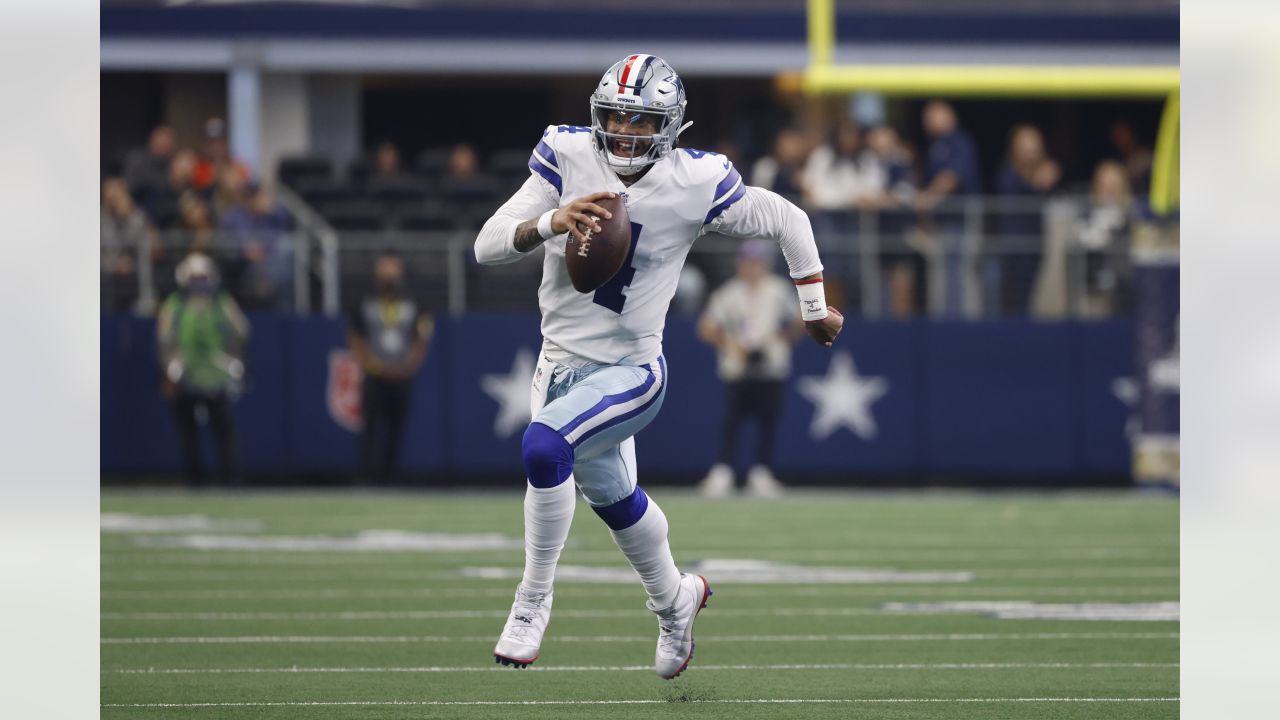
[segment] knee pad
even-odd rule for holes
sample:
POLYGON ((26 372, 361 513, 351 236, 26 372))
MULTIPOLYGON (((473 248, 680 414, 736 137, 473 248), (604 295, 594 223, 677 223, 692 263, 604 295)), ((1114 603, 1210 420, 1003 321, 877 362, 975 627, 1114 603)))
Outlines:
POLYGON ((522 441, 522 453, 529 483, 537 488, 551 488, 563 483, 573 471, 574 453, 572 446, 555 430, 539 422, 532 422, 527 428, 522 441))
POLYGON ((611 530, 618 531, 627 529, 639 521, 647 509, 649 504, 647 496, 641 488, 637 486, 629 496, 613 504, 601 507, 592 508, 611 530))

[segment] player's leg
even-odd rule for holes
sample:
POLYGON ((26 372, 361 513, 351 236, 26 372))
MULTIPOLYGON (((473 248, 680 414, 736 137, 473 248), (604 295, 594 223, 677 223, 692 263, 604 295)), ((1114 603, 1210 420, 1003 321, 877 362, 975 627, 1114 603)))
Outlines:
MULTIPOLYGON (((534 418, 524 436, 523 451, 530 486, 526 496, 526 567, 523 586, 542 592, 550 592, 555 564, 567 535, 573 509, 573 483, 566 482, 577 473, 576 465, 608 452, 615 452, 618 444, 645 426, 657 414, 665 393, 665 363, 660 359, 645 366, 597 366, 563 371, 552 380, 552 366, 540 367, 534 383, 547 382, 549 403, 535 409, 534 418)), ((586 496, 593 505, 613 503, 634 490, 634 472, 626 485, 616 485, 604 495, 586 496), (613 496, 607 495, 623 486, 627 492, 613 496)), ((591 493, 590 484, 584 486, 584 493, 591 493)))
POLYGON ((660 676, 669 679, 679 675, 687 666, 693 654, 693 622, 712 592, 702 576, 680 574, 673 559, 668 540, 668 521, 660 507, 636 482, 634 439, 628 436, 619 444, 600 454, 577 463, 574 475, 584 495, 595 511, 607 524, 614 539, 640 577, 649 597, 647 607, 659 617, 659 634, 655 657, 655 669, 660 676))
POLYGON ((564 486, 571 473, 586 498, 610 527, 618 544, 639 573, 656 607, 669 605, 680 579, 666 542, 666 517, 636 486, 633 443, 619 447, 657 416, 665 395, 665 361, 660 358, 644 366, 594 366, 564 373, 569 376, 554 387, 559 396, 536 413, 525 437, 525 457, 532 485, 564 486))
MULTIPOLYGON (((561 436, 542 423, 531 422, 521 442, 527 480, 524 510, 525 567, 509 616, 494 651, 496 662, 523 667, 537 659, 542 637, 550 618, 554 573, 571 526, 576 500, 572 479, 573 453, 561 436)), ((549 400, 555 402, 550 384, 554 365, 544 359, 537 366, 531 389, 531 415, 537 418, 549 400)))
POLYGON ((649 596, 648 606, 659 618, 659 634, 654 667, 661 677, 672 679, 686 668, 693 654, 693 621, 712 591, 702 576, 680 574, 668 543, 668 520, 658 504, 638 486, 633 437, 657 415, 665 395, 666 364, 660 357, 641 378, 634 378, 635 368, 609 367, 590 376, 565 396, 566 401, 580 390, 588 398, 600 397, 568 424, 558 426, 574 447, 576 458, 574 474, 577 484, 595 512, 606 522, 615 541, 638 574, 649 596), (630 390, 617 389, 632 383, 630 390))
POLYGON ((650 598, 648 603, 651 610, 667 607, 673 603, 679 588, 680 574, 672 555, 668 541, 668 521, 660 507, 637 485, 634 438, 629 437, 609 450, 577 464, 574 477, 592 509, 607 525, 615 542, 636 571, 650 598))

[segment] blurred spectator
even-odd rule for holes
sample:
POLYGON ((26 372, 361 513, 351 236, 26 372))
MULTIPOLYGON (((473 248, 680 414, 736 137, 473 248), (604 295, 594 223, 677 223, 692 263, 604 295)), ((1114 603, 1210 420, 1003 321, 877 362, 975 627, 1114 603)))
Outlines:
POLYGON ((236 210, 243 209, 247 200, 247 194, 248 182, 238 171, 229 166, 225 166, 219 172, 212 196, 212 208, 215 220, 220 222, 222 217, 236 210))
POLYGON ((109 178, 104 181, 102 189, 101 224, 101 282, 103 309, 126 307, 138 294, 137 265, 138 254, 150 249, 149 235, 151 231, 143 214, 134 204, 124 180, 120 178, 109 178))
POLYGON ((807 139, 801 130, 794 128, 784 128, 777 133, 772 154, 761 158, 754 164, 751 174, 751 185, 771 190, 780 194, 797 203, 801 201, 803 190, 802 175, 809 148, 807 139))
POLYGON ((1126 305, 1129 270, 1128 255, 1129 226, 1134 203, 1127 170, 1121 163, 1113 160, 1100 163, 1095 170, 1089 208, 1077 227, 1077 241, 1085 250, 1086 315, 1103 316, 1112 314, 1126 305))
POLYGON ((391 142, 381 142, 375 151, 373 167, 369 180, 400 179, 407 177, 407 173, 403 169, 400 153, 396 145, 391 142))
POLYGON ((351 319, 347 334, 348 344, 364 371, 361 402, 363 425, 359 443, 360 468, 364 481, 387 483, 396 470, 411 397, 412 381, 426 357, 433 330, 433 320, 406 294, 404 261, 395 254, 382 254, 375 263, 375 293, 363 301, 351 319))
POLYGON ((176 271, 178 290, 164 300, 157 321, 157 343, 162 371, 162 392, 170 402, 179 434, 187 477, 190 485, 204 484, 205 472, 200 446, 198 425, 208 423, 215 440, 218 479, 225 484, 233 480, 236 470, 236 444, 231 405, 244 379, 244 352, 250 325, 232 298, 220 289, 217 269, 209 256, 193 252, 179 264, 176 271))
POLYGON ((178 198, 178 209, 179 213, 178 228, 186 233, 186 250, 190 252, 209 253, 213 250, 214 226, 209 207, 195 191, 187 191, 178 198))
POLYGON ((174 156, 169 167, 168 180, 168 190, 177 197, 188 190, 194 189, 194 180, 196 167, 198 163, 198 156, 193 150, 185 148, 178 151, 174 156))
POLYGON ((886 171, 872 152, 863 148, 861 129, 853 121, 844 120, 839 123, 830 142, 819 146, 810 153, 802 175, 804 196, 808 206, 825 211, 847 211, 869 198, 879 196, 887 186, 886 171))
POLYGON ((175 152, 168 165, 165 183, 148 196, 143 207, 147 214, 158 227, 166 227, 174 224, 178 215, 178 200, 182 194, 194 189, 193 180, 197 157, 194 151, 184 148, 175 152))
POLYGON ((996 182, 997 193, 1012 200, 995 216, 997 236, 1003 240, 997 247, 998 252, 984 259, 983 274, 985 305, 989 313, 1024 314, 1028 312, 1033 287, 1042 256, 1044 239, 1043 202, 1055 188, 1061 178, 1060 166, 1047 155, 1040 130, 1031 125, 1021 124, 1011 129, 1006 163, 1000 168, 996 182))
POLYGON ((1154 153, 1149 148, 1140 144, 1131 125, 1127 121, 1119 120, 1112 124, 1110 131, 1111 141, 1120 158, 1133 194, 1144 195, 1149 192, 1154 153))
POLYGON ((446 198, 452 203, 465 208, 464 212, 474 218, 488 216, 495 201, 495 188, 492 180, 479 171, 479 158, 474 148, 469 143, 460 143, 452 148, 449 154, 446 174, 443 183, 446 198))
POLYGON ((803 334, 803 325, 796 314, 794 284, 770 272, 771 247, 762 241, 749 239, 741 247, 737 275, 713 293, 698 326, 699 337, 717 349, 719 377, 726 383, 727 406, 718 460, 702 483, 701 492, 708 497, 725 497, 733 492, 735 483, 732 467, 739 432, 745 419, 755 417, 759 431, 755 461, 747 476, 747 492, 762 497, 777 497, 784 490, 770 469, 776 423, 781 411, 784 385, 790 370, 791 345, 803 334))
POLYGON ((248 199, 223 213, 218 224, 224 246, 235 268, 233 285, 239 297, 255 307, 271 308, 286 312, 293 307, 294 255, 291 232, 293 220, 266 187, 251 184, 248 189, 248 199))
POLYGON ((451 149, 448 161, 448 175, 451 180, 464 181, 472 179, 477 175, 479 164, 478 157, 473 147, 467 143, 460 143, 451 149))
POLYGON ((224 169, 231 168, 245 181, 250 180, 251 174, 246 166, 231 157, 226 136, 225 122, 220 118, 210 118, 205 125, 205 143, 193 172, 192 183, 196 189, 203 190, 211 188, 222 177, 224 169))
POLYGON ((917 190, 913 175, 913 158, 909 149, 903 145, 896 131, 892 127, 881 125, 867 132, 867 143, 871 159, 879 166, 884 178, 884 186, 879 194, 862 197, 858 204, 863 211, 877 211, 876 224, 880 239, 880 258, 882 271, 882 292, 890 315, 899 318, 910 317, 924 304, 923 291, 925 284, 925 264, 921 254, 908 245, 905 239, 914 226, 914 203, 917 190))
POLYGON ((861 130, 853 121, 844 120, 839 123, 829 142, 814 149, 810 154, 801 177, 804 197, 819 247, 822 252, 827 291, 833 304, 842 307, 857 304, 845 295, 845 288, 857 285, 858 249, 856 242, 858 219, 853 211, 860 204, 884 192, 886 181, 884 170, 871 153, 863 148, 861 130))
POLYGON ((923 187, 916 197, 917 211, 931 214, 932 235, 930 240, 933 254, 941 259, 940 278, 942 293, 939 309, 944 316, 959 317, 966 309, 966 282, 969 270, 964 245, 964 220, 961 208, 939 206, 957 196, 981 194, 979 159, 976 146, 972 138, 960 128, 953 107, 945 101, 933 100, 926 104, 923 111, 923 125, 931 141, 928 149, 923 187))
POLYGON ((147 146, 133 151, 126 158, 124 168, 124 178, 130 192, 144 207, 149 205, 154 194, 162 192, 168 187, 169 165, 176 149, 176 135, 168 125, 160 125, 151 132, 147 146))

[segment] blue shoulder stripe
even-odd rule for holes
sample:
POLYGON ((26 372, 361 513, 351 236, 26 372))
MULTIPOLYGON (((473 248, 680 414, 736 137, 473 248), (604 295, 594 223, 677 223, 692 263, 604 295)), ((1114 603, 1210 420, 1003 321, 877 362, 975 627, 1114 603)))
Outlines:
POLYGON ((729 209, 746 194, 746 183, 742 182, 742 177, 737 174, 737 170, 730 168, 727 175, 716 185, 716 197, 712 197, 712 202, 720 201, 707 212, 707 219, 703 220, 704 225, 719 217, 723 211, 729 209), (730 192, 730 196, 724 197, 726 192, 730 192))
POLYGON ((558 159, 555 153, 544 140, 540 140, 534 151, 538 154, 549 164, 555 169, 559 171, 558 159))
POLYGON ((717 185, 713 197, 713 202, 720 199, 725 193, 729 192, 740 179, 740 175, 736 168, 730 167, 729 172, 717 185))
POLYGON ((540 176, 554 187, 557 193, 562 193, 562 182, 559 174, 541 162, 540 162, 536 154, 531 156, 529 163, 530 171, 540 176))

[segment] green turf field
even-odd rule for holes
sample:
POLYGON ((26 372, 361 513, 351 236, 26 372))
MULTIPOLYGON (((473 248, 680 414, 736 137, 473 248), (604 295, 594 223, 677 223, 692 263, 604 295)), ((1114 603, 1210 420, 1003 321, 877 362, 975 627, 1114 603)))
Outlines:
MULTIPOLYGON (((558 581, 548 638, 533 669, 495 667, 491 650, 509 607, 523 553, 508 546, 522 534, 520 495, 350 494, 212 494, 103 492, 101 667, 103 718, 736 718, 1172 718, 1178 716, 1178 506, 1176 500, 1128 495, 813 494, 776 502, 710 502, 658 487, 652 494, 668 514, 677 562, 701 566, 715 593, 696 625, 697 655, 682 677, 664 682, 652 671, 656 626, 638 582, 558 581), (477 535, 478 549, 422 549, 423 533, 477 535)), ((560 569, 580 576, 595 567, 630 572, 603 524, 582 503, 560 569)))

